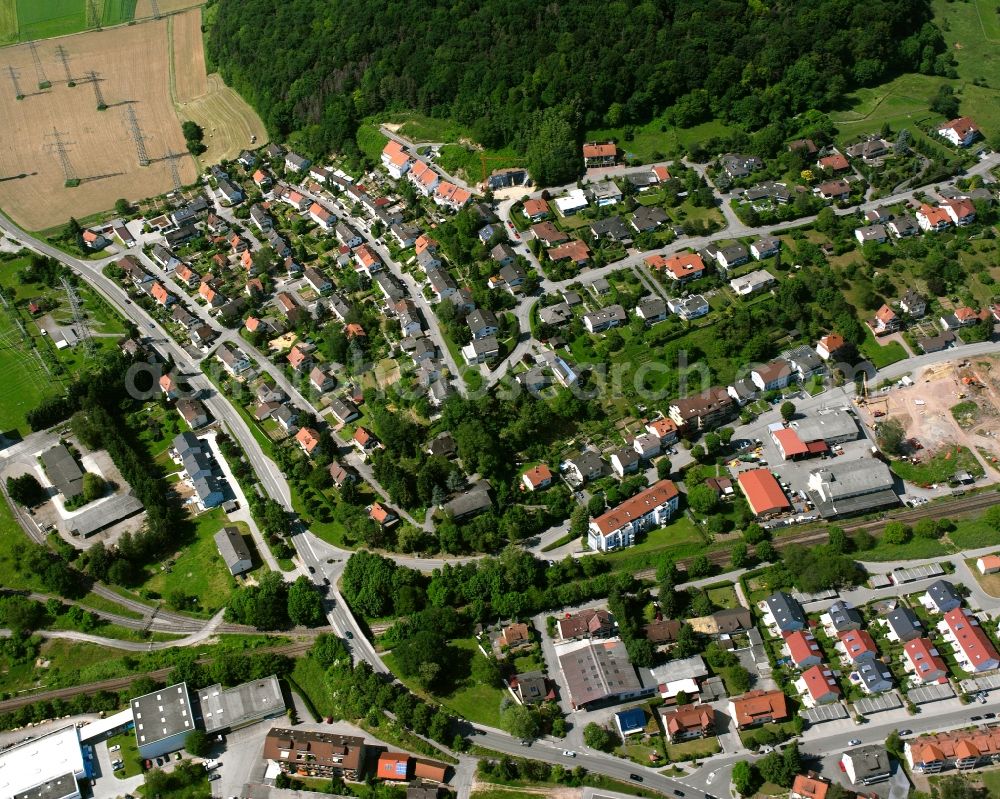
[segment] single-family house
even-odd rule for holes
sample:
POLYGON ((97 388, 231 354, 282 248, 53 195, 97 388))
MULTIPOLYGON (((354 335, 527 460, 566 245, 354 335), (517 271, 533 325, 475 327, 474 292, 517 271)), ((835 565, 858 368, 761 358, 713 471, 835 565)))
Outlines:
POLYGON ((884 225, 880 224, 875 224, 855 229, 854 233, 855 237, 861 245, 872 242, 879 244, 884 244, 888 239, 888 234, 884 225))
POLYGON ((554 262, 567 260, 581 268, 587 264, 591 256, 591 252, 586 243, 580 240, 574 239, 567 242, 551 248, 547 251, 549 259, 554 262))
POLYGON ((867 323, 876 336, 882 336, 896 331, 900 329, 901 323, 899 318, 890 306, 884 304, 876 313, 873 319, 867 323))
POLYGON ((919 227, 925 231, 940 231, 945 229, 953 224, 952 218, 944 208, 923 203, 916 213, 916 219, 919 227))
POLYGON ((666 319, 667 315, 667 304, 662 298, 655 296, 646 296, 640 300, 635 309, 635 314, 647 324, 652 324, 666 319))
POLYGON ((757 261, 775 255, 780 251, 781 242, 779 238, 765 236, 753 242, 750 246, 750 252, 757 261))
POLYGON ((589 142, 584 144, 582 149, 585 169, 614 166, 617 158, 617 147, 614 142, 609 141, 607 142, 589 142))
POLYGON ((594 312, 583 315, 583 322, 586 329, 591 333, 599 333, 627 322, 627 315, 623 307, 619 305, 611 305, 594 312))
POLYGON ((803 703, 808 707, 824 704, 836 701, 841 697, 841 691, 831 669, 824 665, 816 665, 805 671, 794 684, 797 691, 801 694, 803 703))
POLYGON ((969 117, 961 117, 949 121, 937 129, 937 133, 949 141, 953 145, 959 147, 968 147, 981 135, 981 131, 973 120, 969 117))
POLYGON ((551 471, 546 464, 542 463, 529 469, 522 474, 522 482, 525 489, 529 491, 534 491, 541 490, 551 485, 553 476, 551 471))
POLYGON ((548 203, 543 199, 532 198, 524 201, 523 212, 526 217, 533 223, 544 219, 549 215, 550 211, 548 203))

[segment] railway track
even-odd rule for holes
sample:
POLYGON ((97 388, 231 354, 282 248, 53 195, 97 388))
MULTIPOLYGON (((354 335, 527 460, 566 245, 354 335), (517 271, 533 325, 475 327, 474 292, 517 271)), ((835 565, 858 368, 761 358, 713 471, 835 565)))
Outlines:
MULTIPOLYGON (((79 694, 94 693, 99 691, 118 692, 128 687, 139 678, 148 676, 155 680, 164 680, 174 667, 165 667, 152 671, 75 686, 26 694, 0 702, 0 713, 5 713, 36 702, 71 698, 79 694)), ((306 641, 281 646, 249 650, 249 654, 263 653, 267 652, 286 655, 292 657, 305 654, 312 647, 312 642, 306 641)), ((198 663, 209 663, 211 658, 198 658, 198 663)))
MULTIPOLYGON (((1000 502, 1000 492, 990 491, 927 505, 920 508, 910 509, 879 519, 840 525, 847 533, 863 531, 880 531, 889 522, 898 521, 910 524, 925 518, 940 519, 986 509, 1000 502)), ((795 544, 801 545, 826 543, 828 536, 826 527, 807 529, 797 533, 771 539, 774 546, 779 549, 795 544)), ((707 553, 708 560, 714 565, 723 565, 729 562, 730 554, 726 549, 707 553)), ((655 580, 656 568, 647 568, 633 572, 636 579, 655 580)), ((677 561, 678 566, 685 569, 694 558, 684 558, 677 561)))

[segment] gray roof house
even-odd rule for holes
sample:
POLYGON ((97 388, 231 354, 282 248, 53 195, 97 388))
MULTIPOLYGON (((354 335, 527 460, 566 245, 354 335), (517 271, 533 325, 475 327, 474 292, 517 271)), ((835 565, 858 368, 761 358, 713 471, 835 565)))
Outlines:
POLYGON ((39 457, 42 463, 46 475, 67 501, 82 494, 83 490, 83 471, 70 451, 65 445, 59 444, 43 451, 39 457))
POLYGON ((587 450, 575 458, 568 461, 565 467, 577 481, 581 483, 600 477, 603 473, 604 467, 604 463, 601 457, 595 452, 587 450))
POLYGON ((800 603, 787 593, 779 591, 764 600, 767 610, 767 614, 774 620, 774 624, 780 632, 787 632, 804 629, 807 623, 806 616, 800 603))
POLYGON ((215 534, 214 538, 217 548, 231 575, 235 576, 251 569, 252 565, 252 559, 250 551, 238 528, 227 526, 215 534))
POLYGON ((484 479, 468 490, 446 503, 443 507, 446 513, 456 520, 473 516, 492 507, 492 502, 489 496, 490 484, 484 479))
POLYGON ((630 223, 635 230, 640 233, 645 232, 652 231, 669 221, 668 215, 659 206, 638 206, 635 211, 632 219, 630 223))
POLYGON ((837 633, 844 631, 860 629, 863 623, 863 619, 858 611, 845 602, 839 600, 831 606, 828 612, 830 619, 831 625, 837 633))
POLYGON ((921 603, 927 608, 941 613, 945 613, 958 607, 962 604, 962 600, 952 583, 946 580, 938 580, 930 586, 921 598, 921 603))
POLYGON ((606 239, 613 241, 620 241, 631 238, 631 234, 628 228, 619 216, 613 216, 608 218, 595 221, 591 224, 590 229, 595 240, 606 239))
POLYGON ((888 628, 890 637, 894 637, 904 643, 924 636, 924 630, 919 619, 913 611, 907 607, 900 606, 893 610, 884 617, 888 628))
POLYGON ((867 785, 889 779, 891 772, 890 758, 884 745, 880 744, 870 744, 846 750, 842 756, 841 763, 848 778, 854 784, 862 784, 867 785))

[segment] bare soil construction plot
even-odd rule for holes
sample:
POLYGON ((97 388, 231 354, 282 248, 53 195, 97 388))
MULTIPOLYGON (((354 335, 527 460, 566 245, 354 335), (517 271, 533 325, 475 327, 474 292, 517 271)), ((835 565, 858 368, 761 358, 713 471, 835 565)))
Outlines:
POLYGON ((880 411, 903 422, 907 439, 915 439, 929 452, 935 452, 956 444, 969 448, 986 469, 987 478, 995 480, 997 476, 992 458, 1000 459, 1000 356, 981 356, 966 361, 961 358, 926 368, 914 377, 915 383, 910 387, 892 390, 870 402, 867 408, 859 409, 870 423, 879 420, 872 417, 873 412, 880 411), (957 414, 951 411, 959 405, 957 414))
MULTIPOLYGON (((27 45, 0 49, 0 76, 12 65, 20 74, 25 99, 17 100, 10 82, 0 85, 0 119, 5 120, 4 148, 0 148, 0 178, 22 175, 26 177, 0 182, 0 205, 27 228, 37 230, 61 224, 71 216, 83 217, 109 208, 119 196, 134 200, 169 190, 173 185, 169 163, 158 159, 170 152, 185 153, 185 143, 170 95, 167 24, 166 20, 77 35, 36 45, 40 60, 53 88, 38 92, 35 68, 27 45), (153 161, 148 167, 139 167, 136 145, 130 137, 125 109, 132 108, 144 136, 147 154, 153 161), (60 78, 55 49, 60 43, 71 55, 77 85, 70 89, 60 78), (67 189, 53 131, 60 133, 69 167, 81 184, 67 189), (85 74, 93 70, 108 110, 98 112, 93 85, 85 81, 85 74)), ((197 174, 193 159, 185 157, 177 161, 182 182, 192 182, 197 174)))

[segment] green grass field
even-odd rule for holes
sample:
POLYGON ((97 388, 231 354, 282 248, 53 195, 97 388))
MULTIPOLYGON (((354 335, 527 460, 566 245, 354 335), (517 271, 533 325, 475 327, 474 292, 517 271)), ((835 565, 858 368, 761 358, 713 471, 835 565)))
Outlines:
POLYGON ((720 121, 714 120, 689 128, 676 128, 666 124, 661 116, 644 125, 633 128, 632 140, 626 141, 625 137, 626 131, 624 127, 594 129, 586 132, 585 137, 587 141, 615 140, 627 157, 648 163, 679 155, 683 149, 693 144, 710 138, 729 135, 733 130, 720 121))
MULTIPOLYGON (((469 676, 463 679, 458 680, 450 692, 432 695, 415 686, 411 680, 404 680, 409 688, 418 695, 438 703, 455 713, 471 721, 497 727, 501 726, 499 709, 503 696, 509 696, 504 689, 478 684, 469 676)), ((450 642, 460 653, 463 664, 467 660, 470 668, 473 659, 482 657, 473 638, 468 639, 456 639, 450 642)), ((382 656, 386 663, 394 673, 398 673, 391 653, 382 656)), ((462 673, 469 674, 464 665, 459 669, 462 673)))
POLYGON ((89 0, 0 0, 0 45, 21 41, 37 40, 75 33, 100 26, 113 26, 129 22, 134 19, 137 0, 93 0, 93 12, 98 19, 96 23, 89 8, 89 0))
MULTIPOLYGON (((165 562, 153 567, 158 570, 146 582, 143 587, 166 598, 173 591, 179 590, 196 599, 197 603, 183 610, 195 613, 210 615, 224 606, 235 584, 216 548, 213 536, 226 524, 226 517, 220 507, 201 514, 194 519, 195 531, 194 540, 183 548, 169 564, 165 562)), ((248 533, 243 523, 234 523, 244 534, 248 533)))
POLYGON ((961 446, 943 448, 918 464, 902 461, 893 461, 891 468, 896 474, 905 480, 921 485, 928 485, 936 483, 946 483, 958 472, 966 471, 975 476, 983 476, 984 468, 968 448, 961 446))
POLYGON ((16 0, 0 0, 0 45, 16 42, 18 38, 18 29, 16 0))
POLYGON ((87 28, 86 4, 81 0, 17 0, 17 9, 19 28, 19 38, 23 41, 48 38, 77 32, 87 28))
POLYGON ((486 158, 486 171, 487 175, 494 170, 525 165, 524 157, 509 148, 498 151, 492 150, 481 151, 459 144, 450 144, 441 147, 437 162, 444 171, 462 178, 473 185, 481 182, 483 177, 481 155, 486 158))
MULTIPOLYGON (((0 394, 0 432, 16 430, 23 435, 30 432, 24 415, 46 398, 57 393, 85 368, 89 357, 82 344, 59 350, 45 337, 23 307, 8 309, 0 307, 0 372, 4 377, 4 390, 0 394)), ((94 333, 94 344, 98 351, 115 347, 117 337, 125 333, 124 323, 90 289, 80 288, 79 294, 94 333)), ((71 324, 72 318, 65 295, 61 289, 51 289, 35 284, 19 285, 15 273, 20 262, 0 263, 0 283, 9 294, 13 290, 18 298, 38 299, 45 296, 59 303, 50 314, 58 324, 71 324)))
POLYGON ((877 369, 881 369, 891 364, 904 360, 908 357, 905 349, 898 341, 878 342, 867 327, 865 333, 865 339, 860 348, 861 353, 872 362, 877 369))

